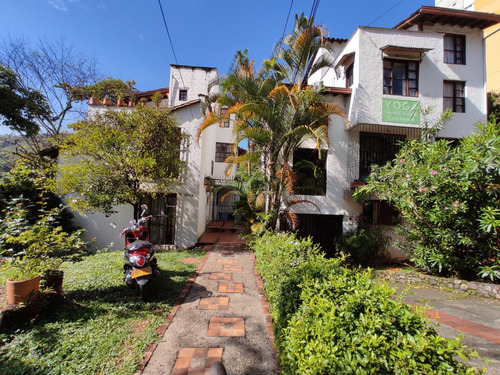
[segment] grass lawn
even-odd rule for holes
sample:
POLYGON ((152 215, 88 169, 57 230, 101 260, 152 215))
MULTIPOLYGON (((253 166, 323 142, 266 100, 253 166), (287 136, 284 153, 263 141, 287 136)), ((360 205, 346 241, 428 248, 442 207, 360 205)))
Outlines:
POLYGON ((67 294, 67 298, 74 302, 54 310, 19 330, 6 334, 0 334, 0 374, 131 374, 136 371, 144 349, 158 338, 155 330, 164 320, 181 290, 198 265, 186 264, 179 260, 189 257, 201 259, 206 252, 198 250, 162 252, 157 254, 160 276, 151 287, 150 301, 146 303, 141 301, 136 291, 128 289, 123 280, 123 261, 121 252, 102 253, 90 256, 81 262, 64 266, 65 275, 63 288, 67 294))

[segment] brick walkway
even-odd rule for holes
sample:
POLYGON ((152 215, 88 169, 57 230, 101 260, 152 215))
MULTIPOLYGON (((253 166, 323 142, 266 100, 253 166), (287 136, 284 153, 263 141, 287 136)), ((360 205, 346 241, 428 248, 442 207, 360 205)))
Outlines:
POLYGON ((197 374, 209 374, 210 366, 217 361, 221 361, 227 369, 228 374, 238 374, 267 375, 277 373, 272 347, 272 332, 267 302, 257 284, 254 269, 255 260, 252 252, 244 249, 244 244, 220 244, 214 246, 199 266, 197 272, 181 295, 162 330, 164 334, 160 342, 152 347, 146 354, 147 361, 142 374, 170 374, 174 375, 197 374))

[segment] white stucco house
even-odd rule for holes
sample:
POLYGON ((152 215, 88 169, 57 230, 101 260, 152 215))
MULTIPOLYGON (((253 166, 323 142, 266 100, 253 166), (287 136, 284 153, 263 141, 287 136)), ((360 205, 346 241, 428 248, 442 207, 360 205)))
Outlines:
POLYGON ((487 112, 484 29, 500 22, 500 15, 452 9, 424 6, 392 28, 358 27, 348 40, 331 39, 337 70, 325 68, 311 77, 309 84, 323 84, 327 89, 327 99, 345 108, 348 118, 347 126, 341 118, 332 116, 329 127, 330 144, 323 167, 327 175, 325 194, 300 196, 312 201, 320 208, 320 212, 307 205, 298 206, 295 210, 301 220, 298 231, 305 235, 311 235, 326 248, 334 236, 353 228, 359 215, 364 214, 374 224, 391 225, 396 213, 382 201, 376 201, 364 208, 352 199, 352 188, 366 179, 372 164, 384 164, 393 158, 398 149, 397 141, 416 138, 423 120, 421 109, 432 108, 428 121, 435 122, 446 108, 452 108, 454 115, 438 134, 439 138, 456 139, 469 135, 477 121, 486 120, 487 112))
MULTIPOLYGON (((145 201, 149 208, 148 213, 154 217, 148 222, 153 243, 161 245, 168 245, 180 248, 188 248, 196 245, 200 237, 205 231, 208 224, 232 218, 232 206, 229 200, 222 204, 215 194, 205 186, 205 178, 207 177, 220 184, 227 178, 226 173, 228 166, 224 161, 231 153, 233 120, 223 122, 218 126, 211 126, 201 134, 199 141, 197 136, 198 130, 204 119, 203 108, 206 96, 213 93, 208 91, 210 83, 217 78, 217 68, 170 65, 170 87, 138 93, 137 99, 145 98, 147 106, 154 106, 151 97, 157 91, 161 92, 164 98, 160 103, 160 107, 168 107, 188 137, 187 141, 181 145, 180 158, 187 162, 187 168, 181 178, 181 183, 171 194, 152 200, 145 201)), ((132 206, 121 206, 116 208, 117 214, 107 216, 100 214, 75 215, 74 223, 86 229, 86 240, 94 239, 94 247, 99 248, 108 247, 118 249, 123 248, 123 241, 118 238, 121 228, 128 226, 133 216, 132 206), (109 228, 112 222, 117 225, 116 229, 109 228)), ((110 108, 102 105, 89 106, 89 115, 94 111, 104 111, 110 108)), ((129 110, 123 107, 111 107, 117 110, 129 110)), ((236 173, 233 169, 229 178, 236 173)))
MULTIPOLYGON (((487 111, 484 29, 500 22, 500 15, 452 9, 424 6, 392 28, 358 27, 349 39, 329 39, 338 69, 322 69, 310 78, 309 84, 324 84, 327 100, 338 104, 346 110, 348 119, 347 126, 342 118, 333 116, 329 125, 329 148, 323 151, 326 157, 319 159, 313 145, 305 145, 294 156, 294 163, 304 159, 315 162, 324 172, 316 190, 304 191, 297 198, 314 202, 317 208, 307 204, 294 206, 294 212, 298 214, 300 222, 298 230, 301 235, 310 235, 326 249, 335 236, 354 228, 357 218, 363 213, 374 225, 392 225, 395 212, 381 200, 363 207, 352 199, 353 188, 365 180, 372 164, 382 164, 394 158, 400 140, 418 138, 423 119, 420 109, 433 108, 427 121, 434 122, 447 107, 452 108, 454 115, 437 136, 456 140, 471 133, 477 121, 486 119, 487 111)), ((193 246, 213 221, 232 219, 232 208, 219 206, 220 199, 207 189, 204 182, 208 178, 224 180, 227 166, 224 161, 231 153, 233 120, 205 129, 198 143, 197 132, 203 120, 203 105, 211 83, 217 76, 217 70, 213 68, 171 65, 169 88, 159 89, 165 97, 161 105, 169 107, 183 129, 189 136, 189 142, 181 146, 181 158, 189 164, 178 189, 172 194, 148 203, 154 217, 150 224, 155 235, 154 242, 183 248, 193 246)), ((127 226, 132 215, 131 208, 119 207, 120 214, 107 217, 100 215, 77 216, 76 224, 86 228, 88 237, 96 237, 96 247, 104 247, 114 241, 116 249, 123 246, 117 237, 120 230, 110 231, 109 222, 116 221, 119 228, 127 226)), ((147 99, 158 89, 138 94, 147 99)))

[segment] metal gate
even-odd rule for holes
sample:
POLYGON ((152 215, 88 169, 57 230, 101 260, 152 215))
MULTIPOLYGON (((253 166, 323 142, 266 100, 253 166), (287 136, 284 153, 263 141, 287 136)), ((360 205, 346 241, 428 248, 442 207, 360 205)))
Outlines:
POLYGON ((176 208, 177 194, 169 194, 169 195, 152 198, 145 198, 142 202, 147 204, 149 208, 147 213, 153 217, 148 222, 148 226, 150 233, 150 239, 153 244, 174 244, 175 236, 176 208))
MULTIPOLYGON (((238 215, 234 215, 235 202, 236 202, 241 198, 236 195, 229 195, 222 202, 222 197, 227 193, 229 189, 223 187, 221 190, 215 189, 209 192, 208 200, 207 219, 207 223, 223 222, 228 221, 233 221, 236 219, 240 219, 238 215)), ((222 186, 232 180, 217 179, 215 182, 215 186, 222 186)))

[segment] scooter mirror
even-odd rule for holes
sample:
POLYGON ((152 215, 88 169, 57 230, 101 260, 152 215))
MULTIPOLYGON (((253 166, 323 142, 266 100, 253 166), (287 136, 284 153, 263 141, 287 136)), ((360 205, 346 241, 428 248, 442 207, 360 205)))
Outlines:
POLYGON ((142 204, 141 207, 142 210, 144 211, 148 209, 148 206, 146 204, 142 204))
POLYGON ((117 226, 117 224, 115 222, 111 222, 110 225, 114 230, 117 226))

